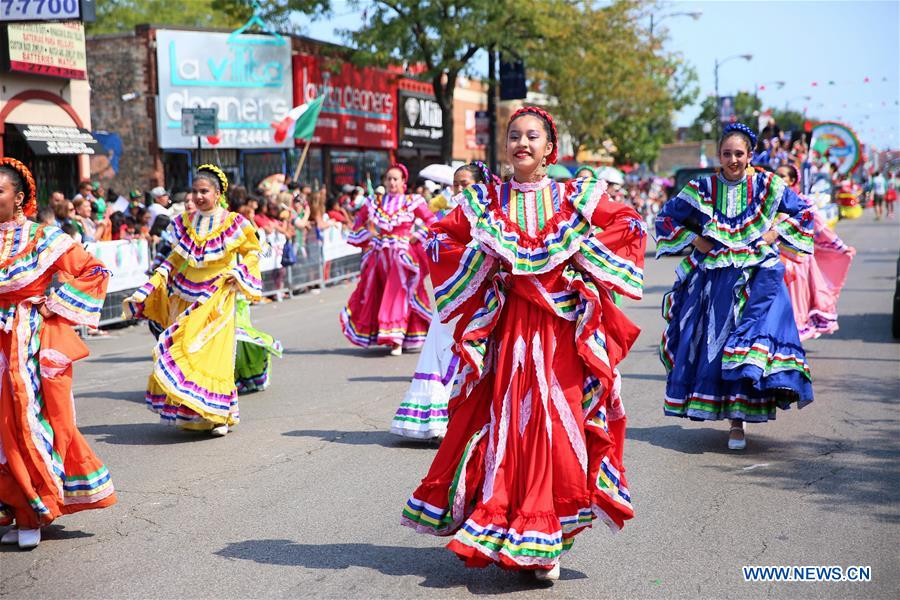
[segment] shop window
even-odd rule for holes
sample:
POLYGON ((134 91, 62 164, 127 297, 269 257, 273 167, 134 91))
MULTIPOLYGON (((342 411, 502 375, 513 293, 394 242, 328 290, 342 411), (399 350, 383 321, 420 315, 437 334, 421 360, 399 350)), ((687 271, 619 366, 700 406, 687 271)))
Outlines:
MULTIPOLYGON (((321 186, 325 179, 323 155, 323 148, 310 147, 299 175, 297 181, 303 184, 314 186, 321 186)), ((292 177, 302 153, 302 148, 294 148, 287 151, 288 158, 287 167, 287 171, 292 177)))
POLYGON ((284 152, 280 151, 273 152, 265 151, 241 151, 241 165, 242 169, 241 180, 248 190, 254 191, 262 180, 271 175, 285 172, 286 166, 284 152))
POLYGON ((165 176, 165 182, 164 187, 174 194, 182 191, 186 191, 190 189, 191 173, 193 166, 191 152, 186 150, 182 151, 167 151, 163 153, 163 164, 165 176))
POLYGON ((389 154, 384 151, 369 151, 331 150, 330 157, 331 189, 336 192, 345 185, 359 185, 365 187, 367 177, 371 178, 373 187, 379 185, 384 172, 389 166, 389 154))

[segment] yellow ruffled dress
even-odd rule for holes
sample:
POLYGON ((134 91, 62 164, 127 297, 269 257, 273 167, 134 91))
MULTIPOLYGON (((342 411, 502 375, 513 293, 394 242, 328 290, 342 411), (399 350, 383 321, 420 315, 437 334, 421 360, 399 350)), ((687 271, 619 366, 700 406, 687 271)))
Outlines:
POLYGON ((166 326, 153 351, 154 364, 145 397, 149 408, 160 415, 162 421, 192 430, 208 430, 221 425, 235 426, 239 420, 238 398, 234 378, 236 314, 236 297, 239 292, 252 301, 261 298, 262 285, 259 266, 260 244, 253 225, 239 214, 218 207, 212 211, 178 215, 172 225, 173 252, 156 270, 150 280, 125 301, 125 314, 135 318, 147 318, 166 326))

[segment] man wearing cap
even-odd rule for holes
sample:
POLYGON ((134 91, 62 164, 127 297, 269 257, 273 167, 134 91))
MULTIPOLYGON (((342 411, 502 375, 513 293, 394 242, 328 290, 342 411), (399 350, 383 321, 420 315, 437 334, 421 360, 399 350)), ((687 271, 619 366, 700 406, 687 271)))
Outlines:
POLYGON ((150 226, 151 231, 156 218, 160 215, 164 215, 171 218, 172 214, 171 210, 169 209, 170 201, 169 193, 162 186, 156 186, 149 192, 154 202, 147 208, 151 215, 150 226))

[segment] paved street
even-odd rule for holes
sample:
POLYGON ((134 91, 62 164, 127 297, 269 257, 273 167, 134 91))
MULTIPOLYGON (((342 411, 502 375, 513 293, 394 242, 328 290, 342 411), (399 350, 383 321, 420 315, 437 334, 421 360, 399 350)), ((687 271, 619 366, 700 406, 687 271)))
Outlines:
POLYGON ((645 299, 626 308, 644 331, 622 369, 629 426, 626 462, 637 515, 618 536, 598 527, 579 535, 572 552, 563 558, 562 580, 550 589, 500 569, 468 570, 445 549, 441 539, 419 535, 399 525, 400 508, 431 462, 435 446, 403 442, 386 431, 414 368, 417 355, 392 358, 384 351, 352 348, 339 333, 338 311, 352 289, 347 285, 252 309, 255 325, 283 340, 285 357, 274 363, 274 381, 269 391, 241 398, 242 425, 223 440, 163 427, 142 403, 152 339, 145 326, 114 330, 111 337, 89 341, 93 355, 75 369, 75 398, 81 430, 110 469, 120 497, 117 507, 64 517, 44 532, 44 541, 34 552, 0 549, 0 596, 11 598, 214 598, 312 596, 350 598, 458 597, 499 594, 527 597, 628 598, 895 598, 900 588, 900 505, 898 401, 900 397, 900 345, 890 338, 890 311, 900 234, 897 222, 873 223, 868 213, 860 221, 840 224, 838 232, 859 250, 841 301, 840 332, 807 344, 817 401, 803 410, 780 413, 777 422, 749 427, 747 452, 737 454, 726 451, 727 423, 700 423, 664 418, 661 407, 665 375, 655 353, 662 326, 658 304, 673 279, 674 260, 648 261, 645 299), (871 583, 744 583, 742 565, 871 565, 871 583))

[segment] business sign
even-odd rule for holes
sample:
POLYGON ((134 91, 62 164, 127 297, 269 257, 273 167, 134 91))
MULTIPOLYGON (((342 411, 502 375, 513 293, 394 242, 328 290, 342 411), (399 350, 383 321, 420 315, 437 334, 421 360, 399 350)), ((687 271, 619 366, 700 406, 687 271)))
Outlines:
MULTIPOLYGON (((17 23, 7 25, 7 36, 9 67, 11 71, 72 79, 86 79, 86 57, 84 28, 81 22, 63 22, 61 23, 17 23)), ((0 0, 0 14, 2 14, 4 0, 0 0)))
MULTIPOLYGON (((181 134, 182 110, 186 108, 215 108, 218 116, 218 148, 268 148, 293 146, 294 140, 289 138, 279 144, 274 141, 271 123, 282 119, 293 106, 293 92, 289 40, 273 35, 241 34, 239 30, 230 34, 192 31, 156 30, 159 101, 157 130, 160 148, 187 148, 196 146, 196 138, 181 134)), ((206 139, 201 139, 203 147, 213 147, 206 139)))
POLYGON ((19 132, 33 152, 37 155, 92 155, 105 152, 102 146, 91 133, 85 129, 69 126, 8 124, 19 132))
POLYGON ((400 90, 399 95, 399 142, 401 147, 408 148, 440 149, 443 136, 442 113, 440 106, 436 101, 433 96, 400 90))
POLYGON ((466 145, 467 149, 483 149, 489 144, 490 136, 490 116, 488 111, 465 110, 465 127, 466 145))
POLYGON ((816 125, 812 130, 810 148, 831 163, 837 165, 839 173, 843 175, 854 171, 860 163, 861 153, 861 145, 854 131, 845 125, 835 122, 823 122, 816 125))
POLYGON ((0 22, 15 21, 42 21, 53 20, 76 19, 80 17, 79 0, 0 0, 0 22))
POLYGON ((372 148, 397 149, 397 143, 395 98, 397 92, 396 75, 380 70, 366 67, 360 68, 348 63, 338 63, 332 72, 328 59, 297 54, 293 57, 294 83, 294 98, 297 105, 309 102, 324 93, 325 98, 312 141, 319 144, 372 148))

